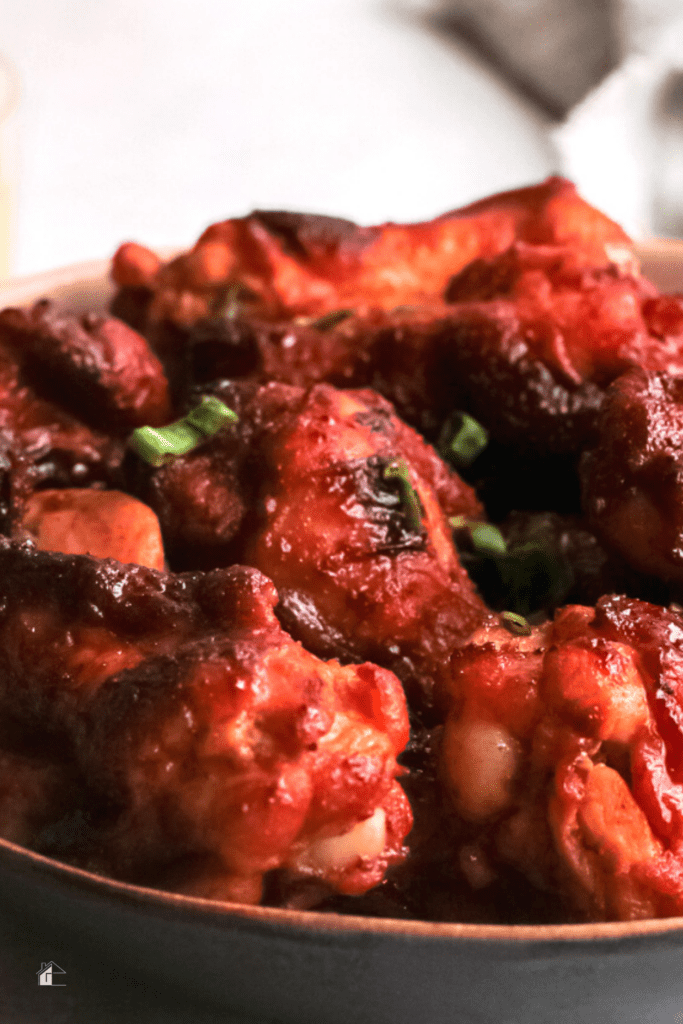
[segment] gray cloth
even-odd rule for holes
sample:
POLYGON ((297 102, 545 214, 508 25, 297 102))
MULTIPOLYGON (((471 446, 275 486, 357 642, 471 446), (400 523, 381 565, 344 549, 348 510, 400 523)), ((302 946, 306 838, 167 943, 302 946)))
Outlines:
POLYGON ((499 69, 552 113, 559 117, 579 101, 617 64, 620 54, 620 31, 614 22, 610 0, 430 0, 417 5, 432 21, 463 36, 497 65, 499 69))

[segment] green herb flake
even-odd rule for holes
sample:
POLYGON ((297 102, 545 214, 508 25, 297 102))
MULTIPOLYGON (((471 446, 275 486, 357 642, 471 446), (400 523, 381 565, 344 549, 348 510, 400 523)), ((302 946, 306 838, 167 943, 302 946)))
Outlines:
POLYGON ((386 481, 393 480, 398 480, 401 487, 401 499, 411 527, 416 532, 421 531, 424 512, 419 496, 411 483, 408 466, 404 460, 396 460, 384 468, 383 477, 386 481))
POLYGON ((472 522, 466 525, 468 525, 473 546, 477 553, 486 556, 498 556, 507 554, 507 544, 502 534, 498 528, 492 524, 477 522, 472 522))
POLYGON ((519 614, 509 611, 501 612, 501 621, 503 626, 511 633, 518 636, 529 636, 532 632, 532 627, 525 617, 519 614))
POLYGON ((464 515, 459 515, 448 518, 449 524, 454 532, 455 531, 466 529, 468 526, 468 518, 464 515))
POLYGON ((507 554, 507 543, 500 530, 492 524, 470 519, 463 515, 449 517, 449 524, 454 532, 465 530, 468 532, 470 540, 476 554, 485 557, 499 557, 507 554))
POLYGON ((206 438, 215 435, 225 424, 237 422, 238 415, 221 401, 213 396, 205 396, 198 405, 184 417, 163 427, 144 426, 134 430, 129 439, 129 445, 143 460, 156 467, 160 466, 176 457, 183 455, 192 450, 206 438))
POLYGON ((442 455, 457 468, 465 469, 471 465, 487 446, 489 439, 489 434, 480 423, 467 413, 459 412, 450 417, 442 430, 438 446, 442 455))
POLYGON ((238 415, 220 400, 213 396, 204 396, 201 400, 199 405, 189 412, 183 420, 206 436, 211 436, 228 423, 234 423, 238 421, 238 415))

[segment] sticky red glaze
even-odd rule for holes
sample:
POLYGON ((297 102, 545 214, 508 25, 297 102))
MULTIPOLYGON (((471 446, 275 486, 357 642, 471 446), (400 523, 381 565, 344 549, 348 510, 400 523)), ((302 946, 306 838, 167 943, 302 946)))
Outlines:
POLYGON ((171 408, 167 380, 160 362, 144 338, 121 321, 114 318, 88 314, 78 317, 58 309, 52 302, 43 299, 29 310, 7 309, 0 313, 0 339, 16 352, 35 382, 42 390, 59 396, 59 401, 95 425, 110 430, 126 432, 139 425, 161 425, 171 418, 171 408))
POLYGON ((606 544, 636 569, 670 581, 683 582, 683 486, 681 473, 683 463, 683 378, 634 370, 618 379, 608 391, 606 403, 599 422, 599 440, 597 446, 583 457, 582 468, 584 503, 591 523, 606 544))
POLYGON ((494 625, 481 631, 472 644, 454 653, 452 679, 441 695, 447 719, 442 765, 457 810, 480 822, 478 842, 490 865, 511 864, 534 881, 563 894, 572 915, 599 920, 679 915, 683 909, 680 881, 683 870, 683 626, 679 616, 660 607, 622 597, 604 597, 594 609, 572 606, 558 612, 554 622, 525 637, 513 637, 494 625), (503 796, 490 814, 478 815, 457 781, 465 778, 448 732, 462 742, 461 725, 467 723, 472 735, 504 736, 514 754, 514 772, 496 782, 503 796))
POLYGON ((126 244, 114 257, 114 280, 122 286, 145 286, 155 293, 149 315, 153 322, 167 318, 185 325, 210 312, 220 292, 231 281, 238 281, 254 299, 255 309, 273 314, 318 314, 345 307, 386 309, 439 296, 451 276, 475 258, 492 256, 507 249, 517 238, 534 243, 571 242, 594 257, 604 257, 605 243, 624 244, 629 239, 617 225, 583 201, 568 181, 552 177, 543 184, 503 193, 427 222, 408 225, 390 224, 362 228, 348 221, 308 215, 257 211, 249 216, 217 223, 206 230, 192 250, 159 269, 153 258, 126 244))
POLYGON ((242 568, 180 576, 88 558, 53 555, 5 542, 0 550, 2 588, 0 702, 4 713, 26 729, 61 737, 61 749, 73 759, 88 784, 91 799, 79 805, 92 822, 62 854, 96 870, 140 881, 175 869, 184 873, 179 888, 201 893, 207 871, 209 891, 233 898, 259 900, 262 873, 278 867, 317 878, 341 892, 361 892, 380 881, 388 864, 405 856, 403 841, 411 825, 410 808, 398 791, 396 757, 409 737, 403 688, 391 673, 372 665, 345 667, 320 661, 285 634, 272 613, 277 597, 273 585, 254 569, 242 568), (370 856, 352 855, 341 864, 306 860, 306 851, 322 839, 343 835, 379 811, 388 819, 381 846, 370 856))

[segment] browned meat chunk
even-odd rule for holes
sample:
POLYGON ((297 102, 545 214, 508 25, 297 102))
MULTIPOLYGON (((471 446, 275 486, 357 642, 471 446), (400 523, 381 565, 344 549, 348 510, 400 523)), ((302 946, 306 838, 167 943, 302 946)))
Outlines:
POLYGON ((0 313, 0 340, 15 351, 22 364, 24 373, 39 390, 97 427, 124 433, 139 425, 161 425, 171 418, 168 384, 161 365, 144 338, 118 319, 90 314, 78 317, 61 310, 48 300, 42 300, 28 310, 6 309, 0 313))
POLYGON ((300 214, 258 211, 245 218, 224 221, 208 228, 191 251, 166 264, 142 247, 129 242, 120 248, 114 259, 113 277, 120 287, 147 291, 147 323, 166 321, 186 325, 212 314, 225 303, 227 290, 239 288, 252 312, 270 315, 317 315, 340 309, 392 308, 405 303, 418 303, 440 296, 450 277, 476 258, 490 257, 507 249, 517 238, 532 243, 571 243, 593 258, 604 259, 606 244, 623 245, 629 240, 618 226, 582 200, 569 181, 552 177, 543 184, 499 194, 424 223, 404 225, 391 223, 365 228, 344 220, 300 214))
POLYGON ((591 522, 606 544, 636 569, 679 584, 683 582, 683 378, 634 370, 618 379, 610 389, 601 421, 600 439, 596 448, 584 457, 582 468, 585 505, 591 522))
POLYGON ((451 375, 464 381, 472 396, 463 397, 463 406, 482 418, 493 434, 539 450, 572 451, 594 436, 596 415, 606 387, 629 367, 683 373, 683 302, 672 297, 663 297, 627 263, 588 266, 574 250, 518 244, 494 261, 473 263, 448 285, 447 298, 460 304, 454 316, 454 329, 449 351, 451 375), (486 415, 486 404, 493 406, 493 415, 486 415))
POLYGON ((361 893, 380 881, 388 864, 404 857, 403 840, 411 826, 410 808, 397 781, 396 757, 408 738, 407 712, 400 684, 389 672, 369 664, 346 667, 319 661, 283 632, 273 614, 277 596, 272 584, 254 569, 238 568, 180 577, 88 557, 54 555, 5 541, 0 546, 0 702, 2 716, 60 740, 88 778, 94 804, 84 808, 91 820, 67 853, 79 863, 122 877, 150 881, 174 870, 182 890, 248 902, 259 901, 263 874, 278 867, 299 878, 316 878, 340 892, 361 893))
POLYGON ((8 469, 14 482, 12 486, 19 492, 43 484, 61 486, 72 484, 85 485, 93 481, 112 479, 121 463, 123 452, 122 442, 90 428, 57 403, 41 398, 25 380, 22 368, 13 355, 0 344, 0 431, 8 469))
POLYGON ((456 813, 470 833, 452 853, 461 868, 473 870, 473 883, 481 882, 483 866, 494 874, 499 864, 514 866, 536 884, 562 894, 571 915, 601 920, 679 915, 683 907, 681 840, 683 833, 683 739, 680 729, 683 686, 683 623, 679 616, 660 607, 626 598, 604 597, 594 609, 574 605, 559 611, 553 623, 516 637, 496 625, 486 627, 453 656, 451 681, 441 695, 447 716, 441 751, 441 770, 456 813))
POLYGON ((428 703, 431 687, 453 647, 462 642, 481 620, 485 610, 455 552, 447 516, 482 514, 472 490, 453 474, 423 440, 394 416, 391 406, 371 392, 341 392, 321 384, 305 395, 291 393, 287 408, 264 415, 270 401, 286 390, 271 385, 258 392, 254 405, 263 417, 257 453, 262 475, 260 520, 249 526, 245 559, 273 578, 279 588, 286 623, 308 644, 334 647, 341 636, 343 654, 370 658, 391 667, 407 684, 416 704, 428 703))
POLYGON ((36 491, 27 498, 17 528, 19 534, 28 536, 43 550, 72 554, 90 554, 97 558, 111 558, 123 563, 135 563, 161 570, 165 568, 163 546, 158 519, 150 508, 131 496, 118 491, 81 488, 65 488, 36 491))
POLYGON ((473 492, 412 429, 399 421, 386 401, 370 391, 339 391, 325 384, 307 391, 272 383, 261 388, 228 386, 218 390, 225 401, 239 411, 240 422, 171 465, 152 472, 143 498, 159 512, 163 529, 170 521, 172 538, 184 540, 178 554, 185 566, 210 556, 255 565, 274 580, 280 595, 279 613, 288 630, 320 656, 335 656, 350 660, 370 659, 391 668, 407 683, 417 705, 428 703, 433 680, 456 644, 462 642, 479 623, 486 612, 455 552, 448 516, 482 517, 482 510, 473 492), (218 534, 202 554, 193 544, 218 513, 222 486, 227 542, 221 553, 218 534), (234 535, 238 511, 242 529, 234 535))

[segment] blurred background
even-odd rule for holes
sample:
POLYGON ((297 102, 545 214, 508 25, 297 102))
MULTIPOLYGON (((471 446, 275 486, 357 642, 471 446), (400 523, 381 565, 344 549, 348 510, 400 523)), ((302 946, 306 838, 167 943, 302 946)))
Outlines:
POLYGON ((683 234, 683 64, 683 0, 255 0, 31 0, 0 0, 0 49, 14 62, 22 89, 14 129, 19 138, 18 172, 9 174, 10 156, 0 150, 0 189, 12 200, 15 224, 12 271, 18 275, 110 254, 128 237, 153 247, 189 245, 208 223, 256 208, 286 208, 344 216, 364 223, 428 218, 498 190, 528 184, 558 170, 574 177, 584 194, 637 234, 683 234))

